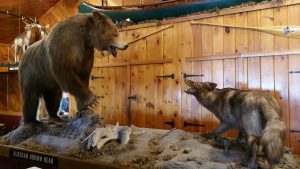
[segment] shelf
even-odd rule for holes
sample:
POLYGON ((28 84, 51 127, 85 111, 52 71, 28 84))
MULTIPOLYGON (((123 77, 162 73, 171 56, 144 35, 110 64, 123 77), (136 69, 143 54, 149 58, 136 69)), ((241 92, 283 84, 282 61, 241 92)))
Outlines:
POLYGON ((17 116, 21 116, 22 114, 22 112, 16 111, 8 111, 0 110, 0 115, 8 115, 17 116))
POLYGON ((11 65, 9 66, 0 66, 0 73, 7 73, 18 72, 18 66, 16 65, 11 65))

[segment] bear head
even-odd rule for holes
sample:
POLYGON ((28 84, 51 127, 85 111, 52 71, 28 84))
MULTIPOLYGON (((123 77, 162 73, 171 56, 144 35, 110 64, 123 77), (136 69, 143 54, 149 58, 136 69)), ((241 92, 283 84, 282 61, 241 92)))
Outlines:
POLYGON ((110 18, 99 12, 96 11, 95 10, 89 18, 88 17, 89 33, 91 37, 91 45, 98 50, 102 51, 103 50, 108 50, 115 58, 116 54, 116 50, 117 48, 123 50, 125 50, 128 46, 128 44, 120 38, 120 36, 116 26, 110 18))

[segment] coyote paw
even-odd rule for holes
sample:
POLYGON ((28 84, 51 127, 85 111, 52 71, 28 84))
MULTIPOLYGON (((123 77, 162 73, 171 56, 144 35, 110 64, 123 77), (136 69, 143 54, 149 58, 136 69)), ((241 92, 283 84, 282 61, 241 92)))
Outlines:
POLYGON ((208 139, 214 139, 215 137, 213 133, 203 133, 202 136, 208 139))
POLYGON ((245 167, 248 167, 250 169, 258 169, 257 165, 255 164, 251 164, 246 158, 242 158, 241 161, 241 163, 240 164, 245 167))

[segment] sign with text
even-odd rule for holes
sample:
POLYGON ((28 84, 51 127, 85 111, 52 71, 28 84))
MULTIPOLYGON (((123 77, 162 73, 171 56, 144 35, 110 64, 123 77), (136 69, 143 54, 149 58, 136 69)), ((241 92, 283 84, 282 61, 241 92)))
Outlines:
POLYGON ((58 167, 58 158, 56 157, 51 156, 37 153, 30 152, 21 150, 14 149, 10 148, 12 149, 9 149, 9 154, 10 158, 15 158, 22 159, 37 163, 51 166, 58 167))

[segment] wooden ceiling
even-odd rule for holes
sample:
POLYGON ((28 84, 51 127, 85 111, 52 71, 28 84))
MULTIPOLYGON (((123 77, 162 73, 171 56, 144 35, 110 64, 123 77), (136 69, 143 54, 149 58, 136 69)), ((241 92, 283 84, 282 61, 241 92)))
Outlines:
MULTIPOLYGON (((24 16, 34 18, 34 17, 38 18, 41 16, 58 2, 60 0, 0 0, 0 11, 9 11, 9 13, 11 13, 19 15, 19 13, 24 16)), ((11 43, 14 39, 19 33, 24 31, 24 24, 21 20, 20 29, 19 28, 19 18, 17 17, 11 16, 1 13, 0 14, 0 43, 7 44, 11 43)))

